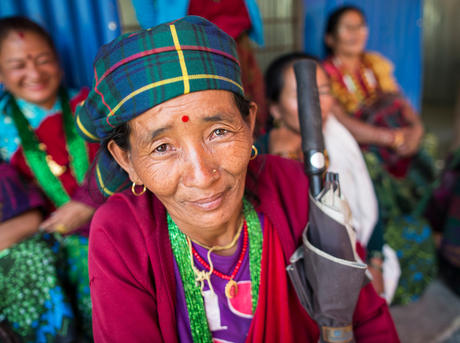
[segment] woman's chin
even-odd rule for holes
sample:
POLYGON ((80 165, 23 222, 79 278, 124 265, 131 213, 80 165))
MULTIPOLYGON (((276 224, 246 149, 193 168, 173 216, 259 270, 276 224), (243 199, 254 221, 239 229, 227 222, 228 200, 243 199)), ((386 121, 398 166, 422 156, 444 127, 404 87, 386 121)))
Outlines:
POLYGON ((217 227, 224 224, 230 220, 236 211, 239 211, 239 209, 241 202, 236 200, 226 192, 207 199, 187 203, 185 211, 183 211, 180 219, 184 222, 187 222, 191 225, 204 228, 209 227, 217 227))

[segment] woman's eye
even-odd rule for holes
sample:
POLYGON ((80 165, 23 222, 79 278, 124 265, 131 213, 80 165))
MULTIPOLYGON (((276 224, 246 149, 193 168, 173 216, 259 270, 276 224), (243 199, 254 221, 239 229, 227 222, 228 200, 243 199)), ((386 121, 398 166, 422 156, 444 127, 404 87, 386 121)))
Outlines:
POLYGON ((216 136, 221 136, 225 135, 228 131, 225 129, 217 129, 213 131, 213 134, 216 136))
POLYGON ((53 61, 49 58, 45 58, 47 59, 41 59, 37 61, 37 64, 41 65, 50 63, 53 61))
POLYGON ((24 68, 24 64, 13 64, 15 65, 10 65, 9 69, 10 68, 12 70, 18 70, 24 68))
POLYGON ((167 144, 162 144, 160 145, 154 149, 154 152, 162 153, 166 152, 168 147, 167 144))

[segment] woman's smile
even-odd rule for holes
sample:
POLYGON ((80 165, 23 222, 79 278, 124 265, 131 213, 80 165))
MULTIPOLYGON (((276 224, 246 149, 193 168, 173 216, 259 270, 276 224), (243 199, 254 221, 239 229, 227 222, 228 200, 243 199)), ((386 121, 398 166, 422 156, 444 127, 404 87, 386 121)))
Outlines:
POLYGON ((8 90, 17 97, 45 108, 52 108, 57 98, 57 93, 61 80, 62 75, 58 61, 54 51, 49 45, 43 37, 33 32, 25 31, 22 36, 16 32, 12 32, 4 39, 0 53, 0 79, 4 86, 8 90))
POLYGON ((186 202, 190 204, 193 206, 195 206, 204 211, 211 211, 216 209, 219 208, 224 201, 224 199, 228 191, 225 191, 209 196, 197 199, 198 200, 191 200, 186 202))
POLYGON ((204 230, 225 225, 229 220, 236 221, 235 213, 241 210, 245 184, 247 167, 251 153, 252 139, 252 122, 255 116, 255 107, 251 111, 250 117, 246 118, 240 113, 232 93, 219 90, 209 90, 180 96, 154 107, 130 121, 130 148, 128 162, 125 167, 132 181, 139 185, 145 185, 165 206, 168 212, 181 229, 187 226, 204 230), (187 115, 187 121, 182 120, 187 115))

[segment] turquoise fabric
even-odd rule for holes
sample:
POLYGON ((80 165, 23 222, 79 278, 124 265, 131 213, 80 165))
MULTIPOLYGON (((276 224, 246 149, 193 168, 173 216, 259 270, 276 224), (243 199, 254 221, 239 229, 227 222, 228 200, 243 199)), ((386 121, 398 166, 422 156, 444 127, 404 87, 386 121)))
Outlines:
MULTIPOLYGON (((0 157, 6 161, 9 161, 20 145, 20 141, 17 130, 11 117, 5 110, 9 98, 5 92, 0 100, 0 157)), ((62 111, 60 102, 58 100, 51 109, 47 110, 35 104, 31 103, 19 98, 15 99, 19 107, 34 130, 37 129, 44 119, 54 114, 62 111)), ((69 90, 69 96, 72 98, 77 94, 78 90, 69 90)))

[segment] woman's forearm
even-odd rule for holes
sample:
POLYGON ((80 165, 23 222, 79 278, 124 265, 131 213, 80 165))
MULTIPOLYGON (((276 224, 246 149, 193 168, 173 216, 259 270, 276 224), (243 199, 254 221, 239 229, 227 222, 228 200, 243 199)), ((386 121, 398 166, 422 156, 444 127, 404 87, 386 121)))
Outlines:
POLYGON ((335 116, 350 132, 354 137, 358 143, 363 144, 373 144, 377 145, 390 147, 393 145, 395 137, 393 132, 391 129, 378 127, 365 123, 358 119, 346 114, 340 106, 336 105, 333 110, 335 116))
POLYGON ((12 245, 17 243, 26 238, 37 232, 40 224, 43 218, 42 214, 39 210, 35 209, 24 213, 18 216, 1 223, 0 224, 0 250, 6 249, 12 245))

